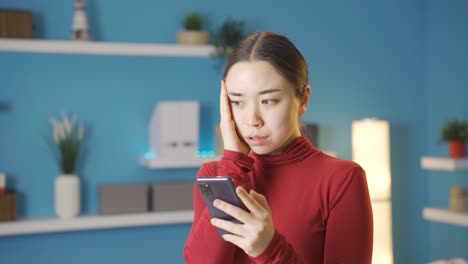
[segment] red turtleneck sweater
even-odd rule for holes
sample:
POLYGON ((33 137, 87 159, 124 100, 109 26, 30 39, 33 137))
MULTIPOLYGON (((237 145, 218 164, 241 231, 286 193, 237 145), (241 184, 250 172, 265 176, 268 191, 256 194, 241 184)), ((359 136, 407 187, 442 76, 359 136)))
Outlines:
POLYGON ((373 229, 372 211, 365 174, 362 168, 356 163, 331 157, 313 147, 306 137, 302 136, 294 140, 283 153, 274 156, 266 155, 258 155, 252 152, 248 156, 237 152, 225 151, 222 160, 203 164, 196 177, 221 176, 229 176, 233 178, 236 185, 241 185, 248 190, 253 189, 265 196, 272 211, 272 216, 275 229, 275 235, 266 250, 256 258, 252 258, 245 254, 242 249, 221 239, 215 227, 210 224, 210 215, 197 188, 194 188, 194 221, 184 249, 185 262, 198 264, 217 263, 229 264, 234 263, 322 263, 371 264, 373 229))

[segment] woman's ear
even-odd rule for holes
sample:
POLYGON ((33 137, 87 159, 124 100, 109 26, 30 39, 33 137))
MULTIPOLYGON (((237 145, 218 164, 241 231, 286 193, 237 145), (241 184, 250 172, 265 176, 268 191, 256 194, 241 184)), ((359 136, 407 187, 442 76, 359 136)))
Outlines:
POLYGON ((307 85, 305 88, 304 92, 303 97, 301 100, 301 105, 299 111, 299 116, 301 116, 306 112, 310 99, 311 94, 311 90, 310 85, 307 85))

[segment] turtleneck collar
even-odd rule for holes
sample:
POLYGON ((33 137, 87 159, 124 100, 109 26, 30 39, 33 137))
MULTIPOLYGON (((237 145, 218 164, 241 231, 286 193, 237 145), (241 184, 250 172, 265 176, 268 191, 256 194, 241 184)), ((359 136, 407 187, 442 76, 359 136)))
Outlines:
POLYGON ((280 167, 289 165, 300 161, 306 158, 310 155, 318 151, 307 138, 303 134, 295 139, 285 148, 283 152, 277 155, 258 155, 252 151, 248 154, 251 157, 262 167, 280 167))

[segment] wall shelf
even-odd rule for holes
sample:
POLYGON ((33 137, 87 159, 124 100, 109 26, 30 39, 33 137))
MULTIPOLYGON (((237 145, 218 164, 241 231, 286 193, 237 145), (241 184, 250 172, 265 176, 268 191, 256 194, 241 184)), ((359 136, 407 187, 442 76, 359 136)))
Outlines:
POLYGON ((468 158, 460 159, 455 159, 439 157, 422 157, 421 160, 421 166, 423 169, 434 170, 451 171, 455 171, 468 170, 468 158))
POLYGON ((216 156, 214 157, 197 157, 175 158, 153 158, 149 159, 144 157, 140 159, 141 164, 146 167, 150 169, 166 169, 171 168, 169 169, 176 168, 195 168, 200 167, 203 163, 213 161, 220 160, 221 157, 216 156))
POLYGON ((51 40, 36 40, 14 39, 0 39, 0 52, 16 52, 39 53, 64 54, 70 54, 128 56, 153 56, 176 57, 209 57, 214 53, 215 49, 213 45, 188 45, 166 44, 134 43, 101 42, 85 41, 73 41, 51 40))
POLYGON ((0 236, 7 236, 33 234, 44 233, 50 233, 74 231, 87 230, 118 228, 144 226, 174 224, 191 223, 193 220, 193 211, 187 211, 161 212, 132 214, 81 216, 76 218, 68 219, 51 218, 18 220, 9 222, 0 222, 0 236))
POLYGON ((427 207, 423 209, 423 215, 424 219, 431 221, 437 222, 454 225, 466 227, 468 227, 468 213, 460 213, 451 211, 447 209, 433 208, 427 207))

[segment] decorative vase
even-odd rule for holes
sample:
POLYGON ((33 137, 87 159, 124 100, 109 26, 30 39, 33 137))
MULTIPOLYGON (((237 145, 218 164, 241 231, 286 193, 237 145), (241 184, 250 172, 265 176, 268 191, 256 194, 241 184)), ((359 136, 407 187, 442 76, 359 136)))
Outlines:
POLYGON ((448 142, 449 146, 449 150, 450 156, 452 158, 464 158, 465 156, 465 146, 464 141, 450 141, 448 142))
POLYGON ((79 215, 80 211, 80 180, 77 175, 69 174, 59 175, 55 180, 55 212, 58 217, 66 219, 73 218, 79 215))
POLYGON ((209 32, 204 31, 190 30, 185 30, 187 31, 182 31, 177 34, 177 42, 178 44, 187 45, 205 45, 209 44, 210 36, 209 32))

